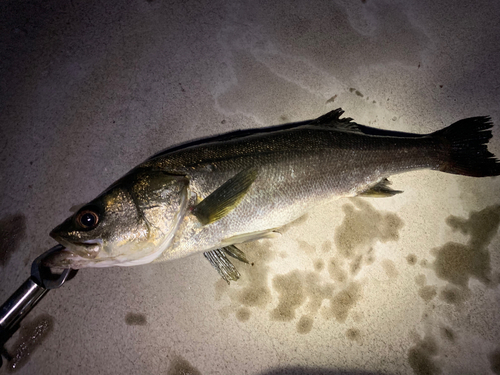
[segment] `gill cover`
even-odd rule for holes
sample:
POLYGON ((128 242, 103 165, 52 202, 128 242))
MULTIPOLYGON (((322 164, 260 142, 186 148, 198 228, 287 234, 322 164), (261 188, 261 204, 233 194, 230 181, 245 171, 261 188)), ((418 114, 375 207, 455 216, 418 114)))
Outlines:
POLYGON ((68 249, 46 261, 49 266, 56 267, 69 267, 73 268, 123 266, 139 265, 152 262, 169 246, 186 211, 188 192, 188 180, 183 176, 172 175, 162 171, 151 171, 136 169, 119 180, 94 200, 90 202, 52 231, 50 235, 68 249))

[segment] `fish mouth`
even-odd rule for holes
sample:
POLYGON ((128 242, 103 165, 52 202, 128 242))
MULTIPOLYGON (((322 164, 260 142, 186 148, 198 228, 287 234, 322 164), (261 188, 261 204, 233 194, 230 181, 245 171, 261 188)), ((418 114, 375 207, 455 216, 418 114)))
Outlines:
MULTIPOLYGON (((82 246, 85 250, 85 254, 81 254, 81 256, 86 258, 93 259, 98 255, 99 250, 102 243, 102 241, 98 241, 94 240, 93 241, 73 242, 72 243, 75 247, 82 248, 82 246), (96 246, 98 250, 96 252, 96 246)), ((79 252, 78 249, 77 252, 79 252)))
POLYGON ((69 268, 74 269, 78 269, 88 267, 92 261, 96 259, 99 254, 102 247, 102 240, 72 241, 70 241, 52 232, 49 235, 65 247, 59 251, 52 254, 43 261, 43 265, 55 269, 65 269, 69 268))

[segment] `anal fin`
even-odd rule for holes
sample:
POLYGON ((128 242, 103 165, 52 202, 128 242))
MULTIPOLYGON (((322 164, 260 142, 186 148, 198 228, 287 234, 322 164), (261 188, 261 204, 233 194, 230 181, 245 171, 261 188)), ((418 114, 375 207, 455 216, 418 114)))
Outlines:
POLYGON ((244 253, 244 252, 239 249, 235 246, 234 245, 230 245, 228 246, 223 248, 223 249, 227 254, 236 259, 240 261, 248 264, 249 262, 244 253))
POLYGON ((357 194, 360 196, 367 197, 390 197, 397 194, 401 193, 404 191, 390 189, 389 186, 392 183, 386 178, 384 178, 378 182, 374 185, 367 189, 357 194))
POLYGON ((244 253, 233 245, 229 246, 225 247, 206 252, 204 252, 204 256, 217 271, 222 278, 229 284, 231 280, 234 281, 238 280, 240 278, 240 274, 236 268, 227 257, 227 254, 245 263, 249 263, 244 253))

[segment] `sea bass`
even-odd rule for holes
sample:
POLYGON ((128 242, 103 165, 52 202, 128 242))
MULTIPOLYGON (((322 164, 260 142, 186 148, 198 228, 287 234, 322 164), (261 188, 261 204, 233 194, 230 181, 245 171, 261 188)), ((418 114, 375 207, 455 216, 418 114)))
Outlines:
POLYGON ((130 266, 175 259, 202 252, 226 281, 238 279, 239 273, 225 255, 230 255, 245 262, 246 256, 234 245, 270 236, 278 229, 305 214, 308 210, 340 197, 366 196, 387 197, 402 192, 389 188, 388 176, 421 168, 475 177, 500 175, 500 163, 487 149, 486 145, 492 136, 490 117, 474 117, 461 120, 441 130, 428 134, 416 134, 382 130, 357 124, 350 118, 341 118, 343 111, 338 109, 312 120, 261 129, 237 131, 172 148, 155 155, 136 167, 52 231, 50 235, 67 248, 46 261, 48 266, 60 268, 130 266))

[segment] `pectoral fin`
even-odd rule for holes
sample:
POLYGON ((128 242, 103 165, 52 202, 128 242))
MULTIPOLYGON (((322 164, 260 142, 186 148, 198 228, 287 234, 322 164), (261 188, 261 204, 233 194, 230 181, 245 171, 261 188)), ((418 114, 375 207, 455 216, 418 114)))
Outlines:
POLYGON ((402 193, 402 191, 389 188, 389 185, 392 183, 386 178, 384 178, 371 187, 366 190, 359 193, 358 196, 371 197, 388 197, 392 196, 396 194, 402 193))
POLYGON ((257 170, 253 168, 243 170, 227 181, 202 201, 194 208, 193 213, 202 225, 206 225, 216 221, 222 218, 235 208, 245 195, 257 176, 257 170))
POLYGON ((226 255, 229 255, 243 262, 248 263, 248 261, 244 253, 233 245, 230 246, 206 252, 204 252, 204 256, 217 271, 222 278, 229 284, 231 280, 234 281, 239 280, 240 274, 235 267, 229 260, 226 255))

